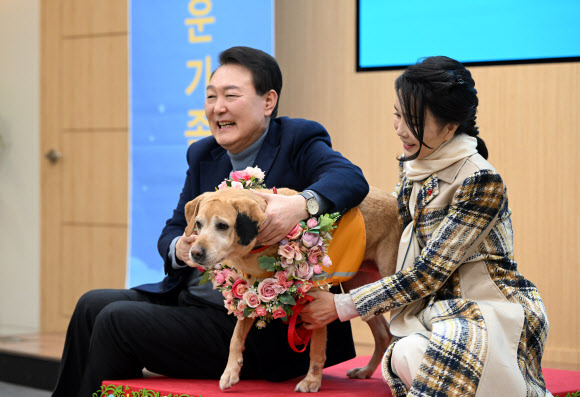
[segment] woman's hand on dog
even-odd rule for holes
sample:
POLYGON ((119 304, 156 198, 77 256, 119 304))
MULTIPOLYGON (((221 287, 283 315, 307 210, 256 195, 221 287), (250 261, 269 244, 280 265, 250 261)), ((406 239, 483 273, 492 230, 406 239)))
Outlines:
POLYGON ((337 319, 338 317, 334 301, 334 294, 326 291, 317 290, 313 291, 312 290, 307 294, 314 298, 314 300, 305 306, 300 313, 300 316, 304 322, 303 326, 307 329, 316 329, 327 325, 337 319))
POLYGON ((194 234, 187 236, 184 232, 184 235, 178 239, 175 247, 176 253, 177 258, 184 262, 190 267, 194 267, 196 266, 191 259, 189 255, 190 250, 192 245, 196 240, 198 236, 194 234))
POLYGON ((264 245, 269 245, 276 244, 286 236, 297 224, 308 216, 304 197, 297 195, 293 195, 289 196, 259 192, 254 190, 257 195, 266 201, 267 205, 265 212, 267 219, 261 226, 257 238, 258 243, 264 245))

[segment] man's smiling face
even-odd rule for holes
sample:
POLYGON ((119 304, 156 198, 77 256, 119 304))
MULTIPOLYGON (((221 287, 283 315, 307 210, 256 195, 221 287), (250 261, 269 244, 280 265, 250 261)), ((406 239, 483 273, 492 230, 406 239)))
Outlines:
POLYGON ((212 134, 220 146, 232 153, 240 153, 258 139, 266 129, 273 108, 271 105, 270 92, 263 95, 257 95, 253 82, 251 72, 246 67, 236 64, 226 64, 218 68, 213 75, 206 90, 205 112, 212 134))

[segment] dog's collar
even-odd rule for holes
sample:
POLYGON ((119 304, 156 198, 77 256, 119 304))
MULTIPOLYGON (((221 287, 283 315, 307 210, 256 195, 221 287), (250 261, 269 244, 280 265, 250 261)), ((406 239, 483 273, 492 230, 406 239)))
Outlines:
POLYGON ((265 246, 260 246, 250 251, 250 254, 254 254, 259 253, 264 251, 270 247, 272 246, 270 245, 263 245, 265 246))

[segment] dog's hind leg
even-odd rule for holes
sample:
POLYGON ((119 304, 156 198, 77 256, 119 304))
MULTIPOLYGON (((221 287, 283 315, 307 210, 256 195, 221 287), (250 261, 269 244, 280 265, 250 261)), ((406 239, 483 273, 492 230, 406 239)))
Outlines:
POLYGON ((230 350, 226 368, 220 379, 219 385, 222 390, 227 389, 239 382, 239 378, 243 362, 243 352, 245 348, 245 341, 248 333, 254 322, 254 318, 246 318, 237 321, 230 344, 230 350))
MULTIPOLYGON (((392 249, 385 244, 381 244, 377 251, 377 256, 376 267, 373 261, 365 261, 354 278, 343 283, 343 287, 349 291, 360 286, 376 281, 382 277, 388 276, 394 274, 396 258, 396 251, 393 253, 392 249)), ((360 379, 370 378, 380 364, 385 351, 390 343, 392 338, 389 328, 387 319, 381 314, 367 321, 372 333, 375 347, 371 358, 366 366, 352 369, 346 372, 349 378, 360 379)))
POLYGON ((327 328, 324 326, 313 331, 310 343, 310 366, 307 374, 305 378, 297 384, 294 391, 301 392, 317 392, 321 386, 322 372, 326 359, 327 328))
POLYGON ((347 377, 354 379, 366 379, 371 377, 381 362, 383 355, 391 340, 391 335, 388 329, 388 323, 386 319, 382 314, 367 321, 373 335, 375 346, 373 354, 366 366, 357 368, 353 368, 347 371, 347 377))

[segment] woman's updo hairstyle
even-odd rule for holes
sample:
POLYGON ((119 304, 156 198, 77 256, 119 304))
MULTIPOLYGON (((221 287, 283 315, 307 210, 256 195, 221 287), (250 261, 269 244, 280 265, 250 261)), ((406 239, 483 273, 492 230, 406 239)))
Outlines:
POLYGON ((445 56, 426 57, 419 63, 410 66, 395 80, 395 87, 402 109, 400 109, 407 125, 420 144, 419 150, 411 156, 401 159, 405 161, 412 160, 417 157, 423 145, 429 147, 423 141, 426 108, 430 110, 436 119, 443 124, 450 123, 455 123, 459 124, 455 134, 464 133, 477 139, 477 149, 480 155, 487 159, 488 151, 484 141, 478 136, 479 132, 476 122, 476 116, 478 101, 475 83, 470 73, 460 62, 445 56))

